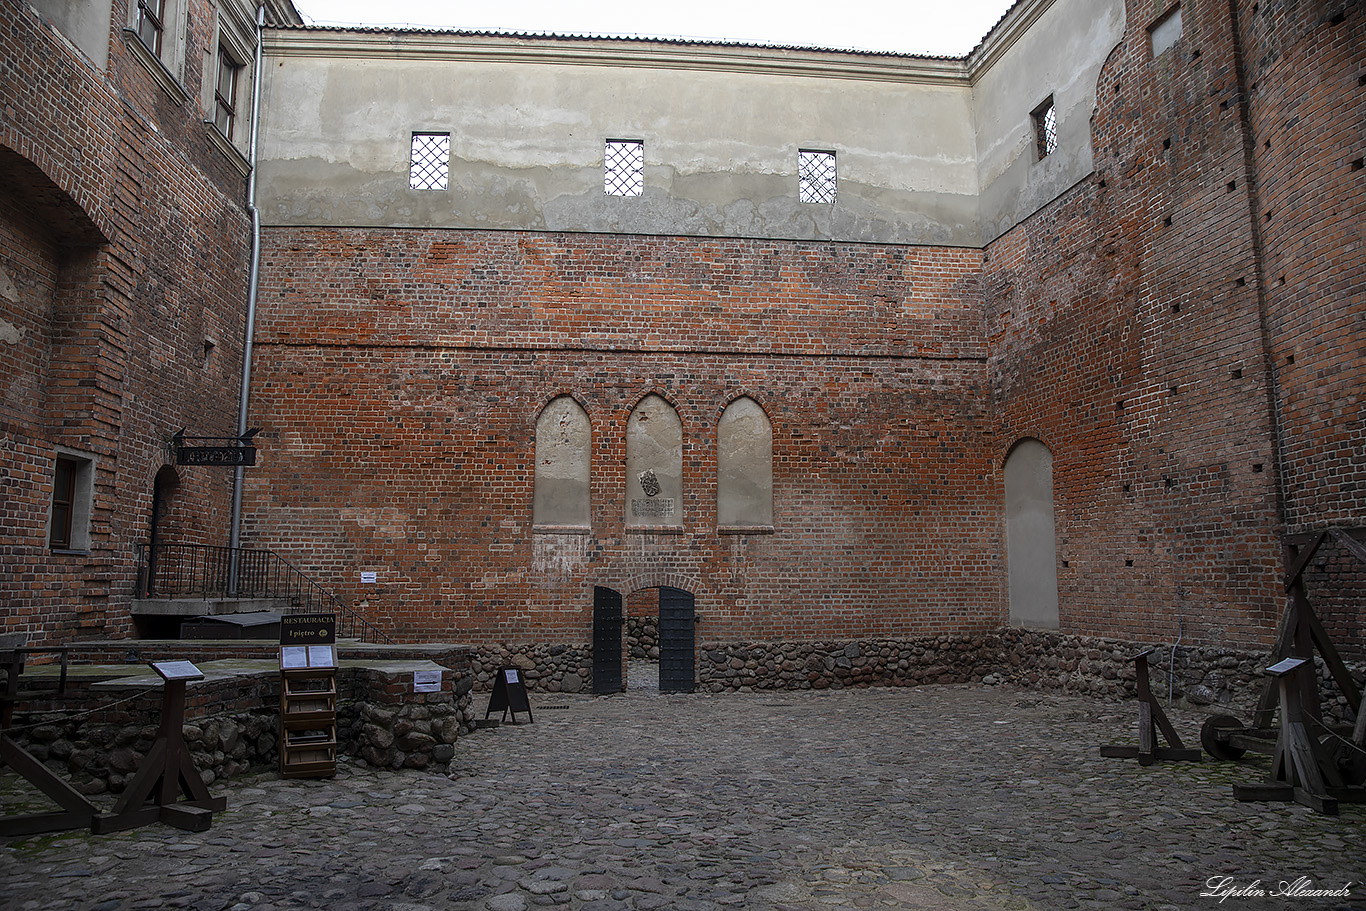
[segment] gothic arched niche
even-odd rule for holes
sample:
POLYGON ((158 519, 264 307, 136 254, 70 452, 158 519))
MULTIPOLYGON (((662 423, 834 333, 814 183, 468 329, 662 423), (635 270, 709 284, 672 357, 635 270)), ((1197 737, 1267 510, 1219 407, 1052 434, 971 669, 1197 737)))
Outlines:
POLYGON ((1012 625, 1057 630, 1059 623, 1053 491, 1052 455, 1044 444, 1034 439, 1024 439, 1013 447, 1005 463, 1005 502, 1006 506, 1010 615, 1012 625))
POLYGON ((625 519, 627 527, 679 527, 683 526, 682 493, 682 459, 683 435, 681 422, 674 408, 660 396, 652 394, 642 400, 633 411, 628 421, 626 437, 627 463, 625 519))
POLYGON ((533 521, 536 527, 588 527, 590 523, 591 426, 587 413, 573 397, 566 395, 557 398, 546 405, 537 420, 534 482, 533 521))
POLYGON ((751 398, 743 397, 732 402, 722 413, 717 430, 717 524, 719 529, 770 528, 773 523, 772 431, 770 422, 761 406, 751 398))

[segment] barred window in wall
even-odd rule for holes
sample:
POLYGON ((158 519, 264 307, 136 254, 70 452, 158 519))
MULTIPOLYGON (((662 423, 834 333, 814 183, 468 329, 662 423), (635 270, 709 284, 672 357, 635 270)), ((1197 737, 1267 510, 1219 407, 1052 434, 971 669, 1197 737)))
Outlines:
POLYGON ((823 204, 833 204, 836 199, 837 172, 834 152, 826 151, 799 150, 798 160, 799 172, 799 198, 801 202, 823 204))
POLYGON ((137 32, 142 41, 155 55, 160 56, 162 49, 162 38, 164 30, 164 17, 166 0, 138 0, 137 32))
POLYGON ((1035 135, 1037 158, 1041 160, 1056 151, 1058 145, 1056 111, 1053 98, 1051 95, 1031 114, 1035 135))
POLYGON ((620 196, 640 196, 643 192, 643 166, 644 162, 643 141, 607 140, 605 144, 604 161, 604 190, 607 195, 620 196))
POLYGON ((233 139, 233 130, 236 118, 236 110, 239 76, 243 66, 234 59, 225 48, 220 47, 218 57, 218 66, 215 87, 215 114, 214 123, 227 139, 233 139))
POLYGON ((410 188, 420 190, 446 190, 448 186, 450 137, 450 133, 413 133, 411 139, 410 170, 410 188))

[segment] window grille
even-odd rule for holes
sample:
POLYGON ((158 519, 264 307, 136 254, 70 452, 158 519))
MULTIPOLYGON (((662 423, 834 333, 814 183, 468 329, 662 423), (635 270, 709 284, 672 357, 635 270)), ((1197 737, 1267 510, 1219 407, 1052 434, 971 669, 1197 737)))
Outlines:
POLYGON ((162 39, 164 24, 165 0, 138 0, 138 14, 137 31, 139 36, 144 43, 156 56, 160 57, 162 50, 162 39))
POLYGON ((836 197, 837 178, 835 152, 799 150, 799 198, 802 203, 834 204, 836 197))
POLYGON ((218 72, 215 89, 216 108, 215 113, 215 124, 225 137, 231 139, 235 120, 235 111, 239 73, 242 69, 224 49, 220 48, 218 72))
POLYGON ((1058 145, 1056 111, 1052 95, 1032 114, 1035 134, 1037 158, 1041 160, 1056 151, 1058 145))
POLYGON ((410 176, 410 188, 421 190, 444 190, 448 188, 448 170, 450 139, 449 133, 413 133, 411 139, 410 176))
POLYGON ((643 192, 643 168, 644 162, 643 141, 624 141, 608 140, 605 145, 604 162, 604 190, 608 195, 619 196, 640 196, 643 192))

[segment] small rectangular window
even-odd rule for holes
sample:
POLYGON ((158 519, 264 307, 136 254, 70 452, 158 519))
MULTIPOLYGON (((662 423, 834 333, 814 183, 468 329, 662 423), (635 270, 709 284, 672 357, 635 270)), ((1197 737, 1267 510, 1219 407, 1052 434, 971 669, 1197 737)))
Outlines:
POLYGON ((233 139, 233 129, 236 117, 236 105, 239 73, 243 67, 234 60, 225 49, 220 48, 218 59, 218 69, 215 87, 215 124, 227 139, 233 139))
POLYGON ((1037 158, 1041 160, 1056 151, 1058 145, 1056 111, 1053 97, 1049 96, 1031 115, 1035 137, 1037 158))
POLYGON ((837 179, 835 152, 829 151, 799 150, 798 159, 799 181, 799 200, 805 203, 832 204, 836 201, 837 179))
POLYGON ((644 183, 643 172, 644 160, 643 141, 607 140, 605 144, 604 159, 604 190, 607 195, 627 197, 642 195, 644 183))
POLYGON ((1157 57, 1173 46, 1182 34, 1182 20, 1181 7, 1177 6, 1160 20, 1151 28, 1149 33, 1152 55, 1157 57))
POLYGON ((137 25, 137 32, 142 41, 156 56, 160 56, 162 52, 162 40, 164 29, 165 0, 138 0, 137 5, 138 14, 137 25))
POLYGON ((57 549, 70 549, 72 538, 72 519, 74 514, 76 481, 79 471, 79 464, 72 460, 64 458, 58 458, 55 465, 50 534, 50 547, 57 549))
POLYGON ((410 188, 420 190, 444 190, 448 189, 450 133, 413 133, 411 139, 410 170, 410 188))

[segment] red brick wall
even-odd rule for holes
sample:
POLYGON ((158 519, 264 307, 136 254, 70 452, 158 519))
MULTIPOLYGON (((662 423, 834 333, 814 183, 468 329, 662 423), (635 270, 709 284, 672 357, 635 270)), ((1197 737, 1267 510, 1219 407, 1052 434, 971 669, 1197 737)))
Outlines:
MULTIPOLYGON (((747 241, 474 232, 273 229, 268 235, 257 418, 266 427, 267 466, 253 475, 251 535, 294 556, 403 634, 489 639, 587 638, 592 583, 632 590, 667 583, 696 592, 705 639, 859 637, 980 629, 1007 617, 1001 463, 1015 441, 1035 436, 1053 451, 1062 631, 1070 633, 1263 649, 1283 611, 1281 539, 1288 527, 1363 521, 1362 342, 1362 99, 1366 94, 1361 5, 1277 4, 1189 5, 1180 42, 1154 60, 1146 30, 1174 5, 1155 1, 1130 8, 1125 39, 1102 71, 1093 125, 1096 173, 984 251, 747 241), (687 521, 683 536, 634 537, 621 528, 623 428, 631 407, 651 390, 668 397, 684 420, 687 521), (549 539, 529 532, 535 414, 550 399, 568 392, 585 404, 594 426, 593 536, 549 539), (761 401, 774 425, 776 535, 735 538, 714 535, 715 418, 739 393, 761 401), (359 587, 361 569, 379 572, 379 586, 359 587)), ((1361 637, 1341 594, 1321 595, 1350 653, 1361 637)))
POLYGON ((696 593, 705 636, 828 637, 991 628, 1001 623, 999 489, 983 438, 979 252, 826 244, 446 231, 270 229, 266 236, 252 421, 262 425, 262 465, 249 476, 247 535, 286 554, 399 634, 468 640, 587 641, 594 583, 628 592, 667 583, 696 593), (593 424, 592 536, 545 536, 531 533, 535 420, 542 406, 565 392, 582 401, 593 424), (639 535, 623 529, 625 425, 633 405, 653 390, 676 406, 684 427, 684 534, 639 535), (763 404, 774 427, 775 535, 716 535, 716 424, 726 403, 742 393, 763 404), (362 570, 378 572, 378 586, 359 586, 362 570))
MULTIPOLYGON (((25 330, 17 342, 0 341, 6 372, 0 411, 0 454, 5 493, 0 545, 0 629, 25 631, 38 641, 127 632, 136 563, 135 544, 148 536, 153 479, 168 457, 168 435, 181 428, 212 434, 235 433, 249 239, 242 175, 209 143, 198 102, 201 63, 212 25, 209 4, 192 3, 184 82, 191 101, 178 105, 133 57, 115 29, 108 70, 101 73, 26 5, 2 0, 0 43, 0 265, 22 289, 15 300, 0 300, 1 318, 25 330), (46 540, 54 448, 60 444, 96 457, 90 554, 51 554, 46 540), (204 339, 216 344, 206 362, 204 339)), ((226 544, 231 479, 223 470, 183 469, 174 509, 187 539, 226 544)), ((126 3, 115 2, 113 22, 126 22, 126 3)))
POLYGON ((1096 170, 1092 178, 991 246, 986 257, 988 325, 993 342, 992 408, 1003 447, 1023 436, 1036 436, 1053 450, 1058 529, 1060 610, 1063 630, 1093 635, 1254 645, 1268 642, 1281 608, 1276 583, 1280 561, 1275 446, 1259 307, 1256 247, 1249 216, 1248 172, 1231 26, 1226 8, 1207 4, 1183 6, 1183 38, 1154 60, 1145 31, 1172 4, 1138 4, 1129 10, 1126 38, 1102 70, 1093 122, 1096 170))
MULTIPOLYGON (((1002 489, 1004 456, 1021 437, 1038 437, 1053 451, 1062 631, 1069 633, 1264 648, 1280 614, 1281 535, 1331 523, 1366 524, 1366 430, 1360 401, 1366 350, 1366 35, 1361 1, 1185 4, 1182 40, 1153 60, 1146 31, 1173 3, 1130 3, 1125 40, 1102 71, 1093 126, 1096 173, 983 251, 849 244, 436 230, 274 229, 267 232, 253 423, 262 425, 262 466, 249 473, 246 540, 277 549, 401 637, 587 642, 594 583, 632 592, 666 583, 695 592, 706 640, 901 637, 992 629, 1008 617, 1002 489), (539 409, 561 393, 583 402, 593 424, 592 535, 546 536, 531 532, 534 426, 539 409), (623 528, 625 422, 633 406, 652 391, 674 404, 684 425, 684 533, 631 535, 623 528), (758 400, 773 423, 776 533, 743 537, 715 534, 716 420, 739 394, 758 400)), ((7 27, 0 35, 0 262, 22 291, 0 301, 21 342, 0 342, 5 503, 0 504, 0 626, 55 636, 125 630, 134 541, 145 540, 153 480, 174 429, 227 434, 234 428, 247 251, 242 177, 208 141, 196 99, 212 17, 192 2, 183 105, 175 104, 114 36, 108 73, 97 72, 16 0, 0 0, 7 27), (100 457, 92 555, 52 559, 44 541, 53 447, 61 443, 100 457)), ((172 516, 180 539, 219 543, 226 537, 228 472, 184 468, 172 516)), ((1311 568, 1312 593, 1350 654, 1361 650, 1360 571, 1335 552, 1311 568)))
MULTIPOLYGON (((1329 524, 1366 526, 1366 165, 1366 3, 1341 0, 1312 3, 1239 3, 1239 31, 1247 68, 1246 115, 1249 147, 1257 175, 1252 202, 1263 255, 1260 279, 1265 298, 1270 361, 1279 407, 1286 522, 1291 532, 1315 531, 1329 524)), ((1365 656, 1366 565, 1332 543, 1314 560, 1306 577, 1310 595, 1330 632, 1350 655, 1365 656)))
MULTIPOLYGON (((1366 524, 1366 435, 1360 403, 1366 346, 1363 228, 1366 205, 1366 171, 1354 169, 1366 146, 1366 44, 1361 3, 1336 24, 1313 4, 1255 4, 1183 6, 1183 39, 1153 60, 1145 32, 1172 4, 1146 4, 1130 10, 1127 38, 1102 72, 1094 130, 1097 168, 1093 178, 989 248, 986 269, 988 325, 993 344, 992 395, 1003 445, 1020 436, 1038 436, 1055 455, 1063 629, 1098 635, 1185 637, 1200 643, 1266 644, 1282 611, 1280 534, 1331 523, 1366 524)), ((1343 592, 1321 583, 1318 593, 1350 653, 1361 649, 1360 624, 1342 615, 1343 592)))

